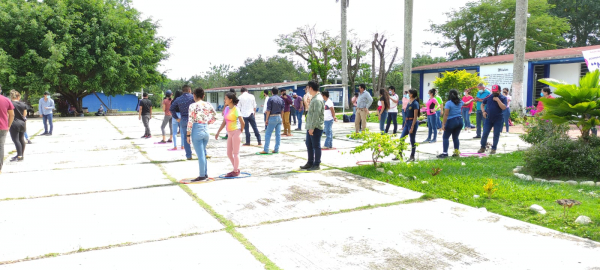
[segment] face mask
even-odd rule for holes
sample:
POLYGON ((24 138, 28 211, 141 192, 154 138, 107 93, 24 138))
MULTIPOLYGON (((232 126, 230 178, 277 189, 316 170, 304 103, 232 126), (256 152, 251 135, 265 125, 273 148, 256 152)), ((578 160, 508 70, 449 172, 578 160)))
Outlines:
POLYGON ((389 91, 389 95, 392 95, 392 91, 389 91))
POLYGON ((481 93, 484 91, 482 90, 477 91, 480 93, 481 93))
POLYGON ((468 92, 464 92, 465 97, 467 94, 468 96, 468 92))
POLYGON ((409 95, 404 95, 404 98, 409 98, 409 95))
POLYGON ((543 91, 541 94, 541 97, 545 96, 544 95, 543 91))

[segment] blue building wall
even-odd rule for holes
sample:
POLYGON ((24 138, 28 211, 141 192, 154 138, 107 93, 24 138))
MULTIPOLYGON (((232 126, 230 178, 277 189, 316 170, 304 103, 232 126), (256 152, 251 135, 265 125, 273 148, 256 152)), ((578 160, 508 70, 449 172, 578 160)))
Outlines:
MULTIPOLYGON (((106 105, 111 106, 111 109, 117 109, 120 111, 136 111, 138 103, 138 98, 136 95, 130 94, 108 97, 101 93, 98 93, 98 95, 106 105)), ((82 103, 83 107, 87 107, 89 112, 93 112, 97 111, 102 104, 95 95, 89 95, 84 97, 82 103)))

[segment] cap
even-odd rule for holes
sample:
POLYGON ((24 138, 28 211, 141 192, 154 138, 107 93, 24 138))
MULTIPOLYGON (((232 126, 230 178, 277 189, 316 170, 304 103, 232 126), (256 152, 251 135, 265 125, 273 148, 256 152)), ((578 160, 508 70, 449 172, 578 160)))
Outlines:
POLYGON ((493 85, 492 88, 492 92, 496 92, 500 91, 500 86, 498 85, 493 85))
POLYGON ((44 95, 50 95, 50 94, 47 90, 46 92, 45 90, 44 95))
POLYGON ((166 93, 166 95, 172 95, 172 91, 171 90, 167 90, 166 93))
POLYGON ((297 95, 297 93, 293 92, 292 94, 293 96, 297 95))

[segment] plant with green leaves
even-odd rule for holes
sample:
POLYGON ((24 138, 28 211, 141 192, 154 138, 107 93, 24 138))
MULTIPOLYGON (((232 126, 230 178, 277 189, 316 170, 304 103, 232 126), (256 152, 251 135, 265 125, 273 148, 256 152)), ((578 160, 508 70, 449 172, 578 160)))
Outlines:
POLYGON ((581 136, 584 140, 588 140, 591 128, 600 124, 600 70, 589 73, 580 80, 579 86, 552 79, 542 79, 538 81, 555 88, 554 93, 560 97, 552 99, 544 98, 537 99, 544 104, 544 112, 543 119, 550 120, 558 124, 567 123, 574 123, 581 130, 581 136))
POLYGON ((401 160, 403 159, 403 151, 408 150, 409 143, 406 143, 404 139, 397 139, 386 134, 382 134, 379 132, 370 132, 367 128, 365 131, 358 133, 353 133, 346 136, 349 138, 362 140, 366 141, 363 144, 353 149, 350 153, 352 154, 361 153, 370 150, 372 153, 372 157, 373 165, 376 166, 380 159, 392 155, 401 160))
POLYGON ((547 113, 544 111, 541 112, 532 117, 529 117, 527 121, 524 125, 525 133, 520 135, 521 139, 526 142, 534 145, 540 143, 550 138, 556 137, 557 138, 568 138, 569 127, 568 123, 557 123, 553 121, 546 119, 545 120, 543 116, 547 113))
POLYGON ((474 88, 480 83, 486 83, 484 79, 479 76, 478 73, 470 73, 465 70, 459 70, 457 71, 447 71, 443 73, 441 77, 436 78, 436 79, 433 83, 438 89, 440 96, 445 97, 451 89, 455 89, 460 92, 465 90, 470 89, 471 94, 475 94, 474 88))

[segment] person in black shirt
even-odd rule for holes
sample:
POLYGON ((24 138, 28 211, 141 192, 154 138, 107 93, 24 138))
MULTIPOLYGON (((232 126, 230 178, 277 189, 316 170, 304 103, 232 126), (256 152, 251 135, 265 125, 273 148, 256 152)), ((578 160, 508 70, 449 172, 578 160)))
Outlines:
POLYGON ((411 150, 411 155, 407 162, 415 161, 415 157, 416 147, 415 145, 416 141, 416 134, 419 126, 418 123, 418 118, 420 114, 420 107, 418 93, 416 90, 412 89, 408 91, 410 100, 407 106, 406 113, 406 121, 403 127, 403 131, 401 135, 401 139, 404 140, 407 135, 409 136, 412 149, 411 150))
POLYGON ((148 98, 148 93, 143 93, 143 98, 144 99, 140 100, 139 107, 139 119, 143 122, 145 129, 144 137, 143 135, 141 138, 151 138, 151 134, 149 124, 150 118, 151 120, 152 110, 152 103, 148 98))
POLYGON ((25 149, 26 143, 24 135, 26 131, 26 119, 24 115, 27 113, 27 105, 20 101, 21 96, 19 92, 15 90, 11 90, 10 95, 13 106, 15 107, 14 112, 14 120, 9 130, 10 134, 12 140, 15 145, 17 152, 17 156, 13 157, 10 161, 22 161, 25 149))

